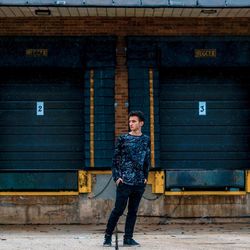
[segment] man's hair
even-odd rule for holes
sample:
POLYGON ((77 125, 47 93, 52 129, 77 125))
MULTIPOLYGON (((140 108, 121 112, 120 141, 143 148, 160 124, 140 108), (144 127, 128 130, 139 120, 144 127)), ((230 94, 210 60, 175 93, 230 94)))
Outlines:
POLYGON ((132 116, 137 116, 139 119, 139 121, 143 121, 144 122, 145 121, 144 114, 142 111, 131 111, 129 114, 129 118, 132 116))

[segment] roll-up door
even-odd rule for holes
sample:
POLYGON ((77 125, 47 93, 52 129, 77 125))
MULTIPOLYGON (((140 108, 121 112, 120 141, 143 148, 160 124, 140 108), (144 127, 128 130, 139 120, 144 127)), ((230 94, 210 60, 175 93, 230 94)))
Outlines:
POLYGON ((0 177, 0 190, 56 190, 60 189, 67 190, 77 190, 77 169, 83 167, 84 159, 84 100, 83 96, 84 78, 84 72, 80 70, 49 68, 21 68, 15 69, 1 69, 0 91, 0 168, 1 172, 0 177))
POLYGON ((171 170, 200 169, 204 170, 235 169, 244 169, 249 168, 250 164, 249 158, 250 140, 250 85, 249 70, 242 68, 167 68, 160 71, 160 87, 159 91, 160 111, 160 164, 162 168, 171 170))

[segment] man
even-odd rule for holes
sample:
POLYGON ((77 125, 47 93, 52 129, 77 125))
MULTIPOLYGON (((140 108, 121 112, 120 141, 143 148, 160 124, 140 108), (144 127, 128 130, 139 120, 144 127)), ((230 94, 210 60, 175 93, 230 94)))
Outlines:
POLYGON ((129 113, 129 123, 130 133, 118 137, 113 158, 112 167, 112 175, 117 187, 116 192, 116 197, 115 206, 110 215, 105 232, 104 246, 111 246, 112 240, 112 234, 120 217, 123 213, 128 203, 128 211, 126 219, 123 244, 127 246, 139 246, 140 244, 133 239, 133 235, 139 204, 145 189, 147 181, 150 162, 150 142, 149 137, 143 134, 141 130, 144 124, 144 114, 140 111, 133 111, 129 113))

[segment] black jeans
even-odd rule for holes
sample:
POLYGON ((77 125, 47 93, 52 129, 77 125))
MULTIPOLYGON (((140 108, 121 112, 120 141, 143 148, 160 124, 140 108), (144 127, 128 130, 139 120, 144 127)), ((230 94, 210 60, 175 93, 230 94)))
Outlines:
POLYGON ((115 206, 110 215, 107 225, 106 232, 105 230, 106 235, 112 235, 112 234, 120 216, 122 215, 126 207, 126 206, 128 202, 128 211, 126 219, 125 228, 125 233, 124 238, 132 238, 133 236, 134 228, 136 220, 137 214, 138 209, 140 201, 145 190, 145 186, 143 185, 139 186, 133 186, 121 183, 120 183, 117 188, 116 193, 116 197, 115 206))

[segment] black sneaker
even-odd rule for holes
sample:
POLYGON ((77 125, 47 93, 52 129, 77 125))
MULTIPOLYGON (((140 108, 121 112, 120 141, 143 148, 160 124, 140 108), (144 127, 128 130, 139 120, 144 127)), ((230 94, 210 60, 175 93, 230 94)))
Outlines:
POLYGON ((105 235, 104 240, 103 246, 106 247, 111 247, 112 245, 112 236, 108 235, 105 235))
POLYGON ((131 238, 126 239, 126 237, 123 241, 123 245, 126 246, 140 246, 140 244, 133 239, 131 238))

